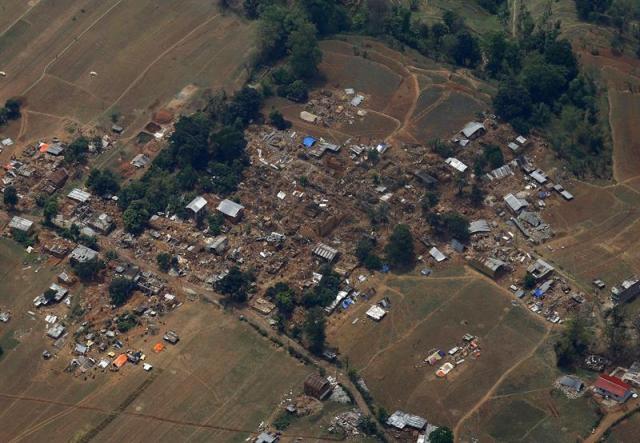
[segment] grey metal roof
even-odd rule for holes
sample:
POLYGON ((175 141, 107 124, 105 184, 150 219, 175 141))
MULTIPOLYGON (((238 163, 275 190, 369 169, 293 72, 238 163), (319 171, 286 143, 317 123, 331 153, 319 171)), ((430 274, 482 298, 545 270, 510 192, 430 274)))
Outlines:
POLYGON ((318 256, 330 262, 334 260, 338 253, 337 250, 323 243, 318 243, 313 251, 313 254, 318 256))
POLYGON ((472 221, 469 226, 469 230, 470 234, 472 234, 484 232, 490 232, 491 230, 489 223, 484 219, 480 219, 476 221, 472 221))
POLYGON ((444 261, 447 257, 440 251, 435 247, 432 247, 429 252, 430 255, 438 262, 444 261))
POLYGON ((237 217, 244 208, 243 206, 237 203, 227 199, 225 199, 218 204, 217 210, 226 215, 233 218, 237 217))
POLYGON ((545 172, 540 169, 536 169, 536 170, 530 173, 530 176, 536 181, 541 184, 544 184, 548 179, 548 178, 545 173, 545 172))
POLYGON ((388 417, 386 424, 401 430, 408 426, 419 430, 423 429, 427 424, 427 420, 422 417, 415 415, 406 413, 397 409, 392 415, 388 417))
POLYGON ((512 194, 509 194, 504 197, 504 200, 509 207, 515 212, 517 212, 523 208, 527 207, 529 203, 525 201, 527 200, 520 199, 516 197, 512 194))
POLYGON ((24 232, 28 232, 32 227, 34 223, 31 221, 27 219, 18 216, 14 216, 11 220, 9 224, 10 228, 19 230, 24 232))
POLYGON ((465 125, 465 126, 461 131, 464 136, 468 138, 471 137, 479 131, 481 130, 485 130, 485 128, 483 124, 478 122, 470 122, 465 125))
POLYGON ((91 194, 87 192, 83 191, 78 188, 75 188, 66 196, 71 199, 82 203, 86 202, 90 200, 91 194))
POLYGON ((207 205, 207 201, 201 196, 196 196, 186 207, 186 208, 191 210, 195 213, 197 213, 201 210, 207 205))

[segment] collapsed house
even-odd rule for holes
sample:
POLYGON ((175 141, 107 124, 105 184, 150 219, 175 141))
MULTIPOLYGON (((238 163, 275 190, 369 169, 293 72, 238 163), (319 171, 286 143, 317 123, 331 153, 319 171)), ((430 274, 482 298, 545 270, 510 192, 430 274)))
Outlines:
POLYGON ((555 268, 545 261, 539 258, 532 264, 528 267, 527 272, 531 275, 537 280, 541 280, 552 274, 555 268))
POLYGON ((304 382, 304 393, 315 398, 319 400, 323 400, 328 397, 331 393, 333 389, 331 384, 328 379, 324 377, 317 374, 310 374, 304 382))

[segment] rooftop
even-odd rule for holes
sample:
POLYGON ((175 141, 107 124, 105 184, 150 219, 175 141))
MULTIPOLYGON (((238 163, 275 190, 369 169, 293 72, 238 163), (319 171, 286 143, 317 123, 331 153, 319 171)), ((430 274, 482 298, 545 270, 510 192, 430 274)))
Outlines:
POLYGON ((230 217, 235 218, 241 213, 244 208, 244 206, 230 200, 226 199, 220 202, 217 208, 217 210, 225 215, 230 217))
POLYGON ((207 200, 205 199, 201 196, 196 196, 185 208, 189 209, 195 213, 197 213, 204 208, 207 204, 207 200))

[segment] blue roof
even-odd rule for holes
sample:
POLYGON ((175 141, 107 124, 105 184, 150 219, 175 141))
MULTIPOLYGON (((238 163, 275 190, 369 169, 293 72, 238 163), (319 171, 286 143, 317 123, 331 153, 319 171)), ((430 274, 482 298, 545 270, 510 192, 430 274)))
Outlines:
POLYGON ((312 147, 316 142, 317 141, 315 138, 310 136, 306 136, 303 140, 303 145, 308 148, 312 147))

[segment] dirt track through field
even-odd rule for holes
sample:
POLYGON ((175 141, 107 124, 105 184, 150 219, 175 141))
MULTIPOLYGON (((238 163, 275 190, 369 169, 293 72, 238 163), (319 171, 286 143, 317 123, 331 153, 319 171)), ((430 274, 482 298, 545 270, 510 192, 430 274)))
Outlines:
POLYGON ((552 329, 547 327, 545 333, 533 348, 525 355, 517 361, 508 370, 504 372, 496 382, 482 398, 468 411, 465 414, 457 423, 453 430, 455 436, 459 439, 460 430, 465 421, 481 408, 487 401, 491 399, 496 391, 504 380, 523 363, 534 355, 539 348, 547 341, 552 329))
MULTIPOLYGON (((179 420, 148 414, 127 411, 113 410, 97 407, 51 400, 36 397, 22 396, 0 393, 0 398, 19 401, 51 405, 66 409, 65 414, 78 410, 82 410, 102 413, 111 416, 123 415, 144 420, 148 420, 182 426, 196 428, 227 432, 232 433, 240 433, 254 436, 257 434, 255 430, 243 429, 208 424, 190 421, 179 420)), ((341 441, 341 439, 324 437, 287 434, 286 432, 281 435, 288 438, 295 438, 310 439, 324 441, 341 441)), ((17 441, 23 437, 19 437, 11 441, 17 441)))

